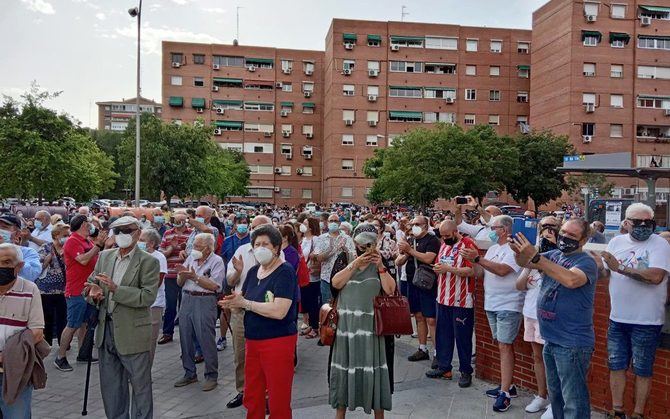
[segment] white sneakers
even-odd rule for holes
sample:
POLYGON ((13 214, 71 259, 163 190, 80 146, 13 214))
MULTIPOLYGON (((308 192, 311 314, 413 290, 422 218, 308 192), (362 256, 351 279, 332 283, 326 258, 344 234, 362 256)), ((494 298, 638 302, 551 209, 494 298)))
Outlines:
MULTIPOLYGON (((525 411, 529 413, 534 413, 538 412, 547 408, 550 404, 549 400, 536 395, 529 405, 525 406, 525 411)), ((549 418, 553 417, 550 414, 549 418)), ((543 417, 542 419, 547 419, 543 417)))
POLYGON ((547 409, 543 414, 540 419, 553 419, 553 415, 551 406, 550 403, 547 409))

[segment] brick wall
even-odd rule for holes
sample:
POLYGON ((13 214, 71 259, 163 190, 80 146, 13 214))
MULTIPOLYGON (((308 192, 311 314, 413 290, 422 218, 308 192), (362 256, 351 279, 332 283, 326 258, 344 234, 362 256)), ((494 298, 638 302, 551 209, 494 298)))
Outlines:
MULTIPOLYGON (((598 410, 611 410, 611 397, 609 387, 609 372, 607 366, 607 329, 610 307, 608 288, 608 280, 599 280, 596 289, 594 323, 596 338, 596 345, 588 378, 592 407, 598 410)), ((496 383, 500 383, 499 353, 496 342, 494 343, 483 306, 484 296, 482 281, 478 281, 476 291, 475 324, 476 346, 476 374, 478 378, 496 383)), ((670 350, 660 348, 657 352, 651 391, 647 404, 646 417, 655 419, 670 418, 670 350)), ((516 353, 516 362, 513 382, 519 386, 532 391, 536 391, 536 383, 533 366, 532 350, 530 344, 523 341, 523 330, 520 331, 514 345, 516 353)), ((634 375, 628 372, 625 402, 626 410, 631 414, 634 404, 634 375)))

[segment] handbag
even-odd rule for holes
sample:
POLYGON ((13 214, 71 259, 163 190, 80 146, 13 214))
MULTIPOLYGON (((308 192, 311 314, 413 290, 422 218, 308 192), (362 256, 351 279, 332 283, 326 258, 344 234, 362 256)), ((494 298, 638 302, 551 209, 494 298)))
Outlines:
POLYGON ((348 255, 346 251, 341 251, 338 255, 333 265, 333 266, 330 277, 331 281, 334 276, 339 272, 345 268, 346 268, 349 263, 348 259, 348 255))
POLYGON ((374 310, 374 318, 375 334, 378 336, 401 335, 411 335, 413 330, 408 300, 400 294, 397 287, 392 295, 383 295, 382 293, 374 298, 373 306, 374 310))
POLYGON ((338 319, 339 319, 337 311, 337 296, 332 301, 332 303, 326 303, 321 306, 319 313, 319 322, 320 326, 319 329, 320 341, 325 346, 332 346, 335 339, 337 328, 338 319))
POLYGON ((433 288, 437 279, 437 275, 429 265, 422 264, 418 265, 416 257, 414 260, 415 269, 414 276, 412 280, 412 284, 418 288, 427 291, 431 291, 433 288))
POLYGON ((312 240, 311 248, 308 257, 307 263, 310 275, 316 277, 320 276, 321 270, 321 262, 315 259, 310 258, 314 252, 316 244, 316 240, 315 236, 312 240))

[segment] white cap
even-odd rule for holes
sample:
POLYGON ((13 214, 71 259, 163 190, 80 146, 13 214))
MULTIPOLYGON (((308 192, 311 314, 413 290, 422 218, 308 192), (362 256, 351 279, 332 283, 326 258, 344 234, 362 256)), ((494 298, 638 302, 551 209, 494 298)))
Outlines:
POLYGON ((109 227, 112 229, 118 227, 130 225, 134 225, 138 227, 139 229, 140 225, 140 224, 138 220, 134 217, 128 216, 123 216, 114 221, 109 227))

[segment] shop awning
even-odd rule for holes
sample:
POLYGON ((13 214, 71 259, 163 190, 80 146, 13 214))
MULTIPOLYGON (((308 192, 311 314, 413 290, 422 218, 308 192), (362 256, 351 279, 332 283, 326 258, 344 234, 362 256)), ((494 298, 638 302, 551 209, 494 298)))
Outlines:
POLYGON ((305 108, 315 108, 315 103, 313 102, 303 102, 302 105, 305 108))
POLYGON ((237 106, 241 106, 243 105, 243 101, 231 100, 213 100, 213 104, 216 105, 220 105, 237 106))
POLYGON ((611 43, 615 41, 623 41, 627 45, 630 39, 630 35, 626 33, 610 32, 609 35, 609 42, 611 43))
POLYGON ((595 37, 600 41, 602 37, 602 35, 600 32, 596 31, 592 31, 582 30, 582 41, 587 37, 595 37))
POLYGON ((412 36, 401 36, 391 35, 391 38, 390 36, 392 42, 402 42, 413 41, 411 42, 419 41, 423 42, 424 41, 424 37, 412 36))
POLYGON ((237 84, 241 84, 243 83, 243 79, 234 78, 230 78, 214 77, 213 80, 216 83, 220 83, 237 84))
POLYGON ((192 108, 205 108, 206 103, 205 98, 192 98, 191 103, 192 108))
POLYGON ((389 111, 389 115, 390 117, 401 118, 412 118, 416 119, 418 118, 422 118, 422 112, 410 111, 389 111))
POLYGON ((367 39, 368 41, 381 42, 381 36, 379 35, 369 35, 371 34, 367 35, 367 39))
POLYGON ((531 66, 529 65, 519 65, 516 67, 520 70, 530 70, 531 66))
POLYGON ((176 107, 182 107, 183 105, 183 97, 179 97, 171 96, 169 99, 169 106, 176 107))
POLYGON ((248 64, 270 64, 270 65, 274 64, 274 60, 273 59, 259 58, 245 58, 245 62, 248 64))
POLYGON ((343 36, 343 41, 346 42, 354 42, 354 44, 357 40, 357 35, 353 33, 344 33, 343 36))
POLYGON ((670 13, 670 7, 652 6, 648 6, 640 5, 639 7, 644 10, 652 12, 670 13))
POLYGON ((293 107, 295 103, 287 101, 283 101, 279 104, 283 107, 293 107))
POLYGON ((229 128, 237 128, 242 129, 243 127, 243 122, 241 121, 224 121, 218 120, 213 122, 216 127, 229 128))

